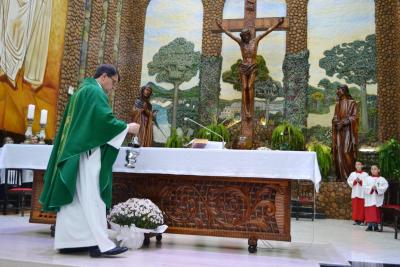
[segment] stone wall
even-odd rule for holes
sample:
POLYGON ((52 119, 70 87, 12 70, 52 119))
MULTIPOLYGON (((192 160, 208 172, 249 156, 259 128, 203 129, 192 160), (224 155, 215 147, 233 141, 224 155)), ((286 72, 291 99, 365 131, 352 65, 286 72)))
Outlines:
POLYGON ((298 53, 306 49, 307 49, 307 28, 308 4, 308 0, 286 0, 287 6, 287 17, 289 20, 289 30, 287 31, 286 44, 286 53, 298 53))
POLYGON ((88 48, 87 65, 85 69, 85 77, 92 76, 95 72, 96 68, 99 63, 99 55, 98 57, 99 50, 102 45, 101 34, 101 29, 103 18, 103 1, 93 1, 92 6, 90 17, 90 27, 88 44, 88 48))
MULTIPOLYGON (((337 219, 344 219, 348 220, 351 219, 352 212, 351 203, 351 189, 346 182, 321 182, 319 192, 315 194, 316 212, 325 214, 326 218, 337 219)), ((300 200, 305 199, 309 200, 313 198, 315 190, 314 183, 307 181, 300 180, 302 181, 292 181, 291 188, 291 196, 293 200, 300 200)))
POLYGON ((221 89, 220 84, 220 80, 222 65, 221 49, 222 47, 222 37, 220 33, 211 33, 212 25, 215 25, 215 19, 223 19, 224 0, 202 0, 203 6, 203 21, 202 44, 202 53, 199 80, 200 93, 199 106, 199 118, 202 123, 207 125, 217 121, 220 91, 221 89))
POLYGON ((122 7, 120 17, 117 17, 117 25, 120 24, 119 30, 116 31, 120 33, 114 45, 114 54, 118 60, 116 64, 120 72, 122 80, 115 91, 114 106, 114 111, 118 117, 127 121, 131 121, 131 109, 133 105, 135 97, 138 95, 140 85, 144 36, 145 17, 149 0, 133 0, 129 1, 122 1, 122 7))
POLYGON ((61 120, 68 98, 67 90, 69 86, 76 88, 80 79, 93 75, 98 64, 103 63, 115 64, 119 70, 122 79, 116 88, 112 101, 116 116, 127 121, 130 121, 130 110, 139 89, 141 73, 145 15, 149 0, 87 0, 83 1, 71 0, 68 5, 67 24, 65 37, 64 52, 61 69, 61 79, 60 90, 58 94, 57 112, 57 122, 61 120))
POLYGON ((385 141, 393 137, 400 139, 400 54, 400 2, 397 0, 375 0, 376 28, 376 41, 377 63, 378 101, 379 136, 380 141, 385 141))
POLYGON ((120 87, 122 89, 119 97, 115 99, 116 108, 115 110, 118 115, 125 116, 126 120, 130 120, 131 114, 131 109, 135 99, 138 95, 140 87, 144 39, 146 13, 150 0, 133 0, 128 4, 124 3, 124 7, 122 8, 121 21, 120 48, 118 65, 125 77, 127 77, 120 87), (117 105, 121 108, 117 110, 117 105), (117 103, 118 100, 120 104, 117 103))
POLYGON ((105 42, 99 55, 99 63, 110 63, 116 65, 118 59, 114 55, 114 45, 116 42, 116 38, 119 33, 119 25, 117 25, 117 14, 120 14, 120 10, 117 9, 122 7, 122 1, 118 0, 119 1, 113 0, 115 1, 109 1, 105 26, 104 31, 105 38, 105 42), (106 44, 114 44, 112 45, 104 45, 106 44))
POLYGON ((350 220, 352 212, 351 205, 351 189, 346 182, 321 182, 319 193, 316 196, 316 209, 320 211, 324 212, 327 218, 342 219, 350 220))
POLYGON ((285 97, 284 114, 285 119, 295 125, 302 127, 306 126, 307 122, 307 94, 309 75, 309 65, 308 61, 309 53, 307 49, 307 10, 308 0, 286 0, 287 6, 287 17, 289 20, 289 28, 286 34, 286 53, 283 68, 284 77, 283 82, 283 89, 285 97))
POLYGON ((64 54, 61 66, 61 78, 57 102, 57 127, 63 115, 68 98, 68 87, 71 86, 76 88, 78 83, 78 79, 80 56, 80 52, 82 41, 82 30, 84 22, 84 11, 85 7, 83 1, 79 0, 69 0, 68 5, 67 17, 64 43, 64 54))

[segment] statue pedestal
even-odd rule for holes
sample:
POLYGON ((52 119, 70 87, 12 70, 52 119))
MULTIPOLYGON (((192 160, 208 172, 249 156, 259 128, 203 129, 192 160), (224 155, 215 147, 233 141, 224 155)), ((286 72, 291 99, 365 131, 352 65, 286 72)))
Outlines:
POLYGON ((232 147, 234 149, 238 149, 249 150, 253 148, 253 141, 251 138, 244 136, 238 136, 233 140, 232 147))

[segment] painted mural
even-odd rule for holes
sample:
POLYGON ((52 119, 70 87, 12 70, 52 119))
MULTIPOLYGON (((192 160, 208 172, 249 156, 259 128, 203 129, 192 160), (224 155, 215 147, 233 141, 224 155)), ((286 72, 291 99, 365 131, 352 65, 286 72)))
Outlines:
MULTIPOLYGON (((309 135, 325 143, 330 144, 330 130, 338 84, 348 83, 352 95, 360 104, 360 128, 363 142, 368 143, 376 141, 377 118, 376 101, 374 0, 348 0, 342 1, 328 0, 324 1, 310 0, 308 6, 308 41, 310 70, 309 85, 307 97, 308 113, 307 124, 309 135)), ((203 14, 201 1, 193 0, 174 1, 174 5, 161 0, 152 0, 147 10, 141 85, 151 82, 155 83, 153 102, 155 108, 159 110, 157 117, 161 130, 154 128, 155 143, 164 143, 171 130, 172 125, 185 132, 189 126, 182 120, 186 116, 196 120, 199 91, 199 82, 198 59, 201 47, 202 18, 203 14), (168 68, 178 68, 175 73, 179 79, 166 78, 148 68, 154 64, 168 68), (175 51, 175 56, 162 57, 165 62, 156 61, 162 51, 168 49, 175 51), (179 71, 178 63, 184 63, 179 71), (185 50, 186 56, 179 57, 185 50)), ((283 120, 284 99, 282 89, 283 72, 282 67, 285 55, 286 32, 273 32, 260 42, 257 59, 260 70, 255 85, 256 94, 255 113, 261 125, 276 125, 283 120)), ((221 89, 218 111, 219 122, 226 120, 237 121, 240 114, 241 93, 237 75, 238 61, 241 57, 237 44, 224 34, 222 50, 223 64, 222 62, 221 89)), ((257 8, 257 17, 286 17, 286 4, 284 0, 259 0, 257 8)), ((244 1, 225 0, 223 18, 243 18, 244 1)))
POLYGON ((39 124, 40 114, 42 109, 48 110, 46 133, 46 138, 53 139, 55 134, 57 93, 59 88, 60 70, 64 44, 64 37, 67 9, 67 1, 57 0, 30 1, 26 0, 15 1, 11 0, 0 0, 0 47, 0 129, 5 132, 9 132, 23 135, 25 131, 27 112, 29 103, 35 105, 35 117, 33 127, 33 134, 39 131, 39 124))

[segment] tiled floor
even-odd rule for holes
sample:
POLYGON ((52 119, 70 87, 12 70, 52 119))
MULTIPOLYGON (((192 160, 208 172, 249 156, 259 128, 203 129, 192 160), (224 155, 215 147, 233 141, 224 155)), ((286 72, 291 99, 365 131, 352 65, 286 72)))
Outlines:
POLYGON ((14 267, 59 266, 93 266, 97 267, 110 266, 169 266, 173 267, 188 266, 214 266, 218 267, 255 266, 320 266, 351 266, 349 261, 355 262, 352 266, 384 266, 382 265, 363 265, 359 262, 400 263, 400 240, 393 239, 393 229, 386 227, 382 233, 374 232, 365 232, 363 226, 353 226, 351 221, 333 220, 317 220, 313 222, 308 220, 292 221, 292 242, 259 241, 257 254, 251 254, 247 253, 247 240, 243 239, 220 238, 197 236, 164 234, 162 243, 159 247, 152 238, 150 248, 131 251, 112 259, 108 258, 94 259, 83 253, 72 255, 62 255, 53 250, 53 239, 49 236, 49 225, 32 224, 28 223, 28 217, 22 217, 11 215, 0 216, 0 266, 14 267))

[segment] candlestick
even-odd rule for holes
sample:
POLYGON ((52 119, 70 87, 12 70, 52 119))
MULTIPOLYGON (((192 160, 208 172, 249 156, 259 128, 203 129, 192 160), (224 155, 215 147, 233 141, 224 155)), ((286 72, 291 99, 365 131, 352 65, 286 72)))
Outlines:
POLYGON ((33 118, 28 118, 27 123, 27 128, 25 134, 25 139, 24 143, 27 144, 31 144, 32 142, 31 143, 32 134, 32 130, 33 118))
POLYGON ((38 144, 45 144, 44 139, 45 141, 45 130, 46 124, 44 124, 40 123, 40 132, 38 136, 39 138, 39 140, 38 144))

